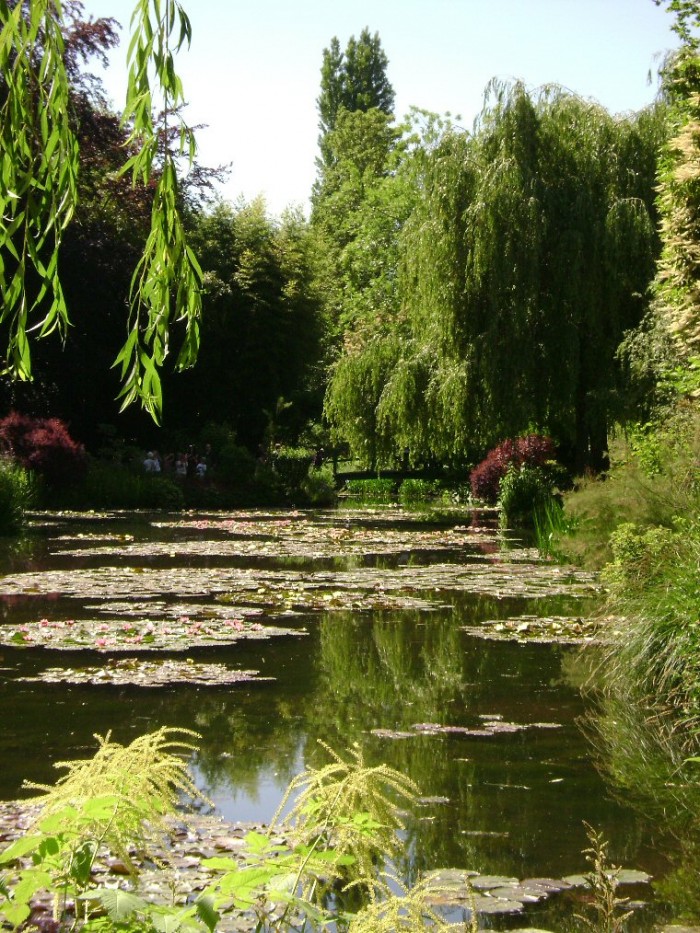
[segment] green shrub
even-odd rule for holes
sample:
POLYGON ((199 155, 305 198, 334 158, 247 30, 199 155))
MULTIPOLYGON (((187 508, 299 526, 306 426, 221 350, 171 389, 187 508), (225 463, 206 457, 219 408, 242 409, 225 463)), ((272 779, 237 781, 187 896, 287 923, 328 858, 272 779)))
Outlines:
POLYGON ((311 505, 319 507, 329 507, 335 505, 337 501, 337 492, 332 468, 330 464, 325 464, 320 468, 310 470, 302 485, 302 489, 311 505))
POLYGON ((535 510, 542 509, 552 498, 553 484, 550 476, 544 467, 511 466, 501 481, 500 490, 501 522, 505 524, 532 524, 535 510))
POLYGON ((257 464, 255 459, 246 447, 238 444, 230 438, 224 445, 214 452, 215 465, 212 470, 212 476, 216 481, 235 487, 241 487, 250 484, 255 474, 257 464))
POLYGON ((310 467, 313 457, 313 452, 305 448, 277 447, 274 452, 272 458, 272 468, 276 475, 286 496, 293 497, 302 492, 302 487, 308 476, 310 467))
POLYGON ((37 502, 37 482, 32 473, 20 466, 7 461, 0 461, 0 534, 5 535, 15 534, 20 531, 24 523, 24 512, 37 502))
POLYGON ((396 482, 391 479, 374 478, 372 479, 351 479, 346 482, 345 491, 351 496, 363 503, 384 504, 396 502, 396 482))
POLYGON ((185 499, 182 488, 173 480, 166 477, 159 476, 155 477, 145 477, 145 482, 143 486, 143 508, 149 508, 176 511, 185 507, 185 499))
POLYGON ((625 587, 628 591, 648 588, 654 582, 664 573, 664 566, 668 553, 673 553, 677 532, 665 527, 654 526, 645 530, 630 522, 625 522, 618 526, 609 538, 613 559, 604 569, 604 578, 619 587, 625 587))
POLYGON ((405 479, 401 484, 398 491, 398 500, 401 505, 409 505, 415 503, 430 501, 440 495, 440 483, 436 480, 414 479, 405 479))
POLYGON ((60 493, 60 506, 66 508, 84 509, 92 508, 147 509, 165 509, 174 511, 184 508, 185 502, 182 490, 176 482, 167 477, 141 474, 119 464, 101 461, 94 461, 89 464, 86 476, 81 485, 60 493))

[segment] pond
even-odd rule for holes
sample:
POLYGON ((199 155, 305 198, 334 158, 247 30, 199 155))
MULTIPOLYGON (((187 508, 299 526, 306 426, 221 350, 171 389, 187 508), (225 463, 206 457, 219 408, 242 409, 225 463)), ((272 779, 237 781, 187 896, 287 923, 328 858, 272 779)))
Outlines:
MULTIPOLYGON (((358 742, 369 764, 385 762, 410 775, 421 788, 420 808, 407 822, 406 861, 398 868, 408 880, 427 869, 453 867, 520 879, 564 877, 585 871, 586 822, 605 833, 614 862, 663 878, 673 871, 681 844, 609 782, 582 725, 590 714, 579 689, 588 671, 580 646, 593 638, 594 626, 585 619, 600 597, 595 577, 542 559, 514 535, 499 531, 492 512, 432 519, 394 509, 323 512, 248 512, 175 515, 121 513, 37 514, 28 537, 2 546, 0 587, 0 800, 19 797, 22 780, 54 782, 53 762, 93 754, 96 732, 123 742, 162 725, 194 728, 201 736, 193 767, 197 781, 228 820, 265 823, 273 814, 290 779, 308 764, 325 761, 319 739, 340 752, 358 742)), ((633 928, 650 930, 655 909, 640 910, 633 928)), ((631 889, 635 897, 652 898, 648 884, 631 889)), ((539 907, 539 923, 550 916, 539 907)))

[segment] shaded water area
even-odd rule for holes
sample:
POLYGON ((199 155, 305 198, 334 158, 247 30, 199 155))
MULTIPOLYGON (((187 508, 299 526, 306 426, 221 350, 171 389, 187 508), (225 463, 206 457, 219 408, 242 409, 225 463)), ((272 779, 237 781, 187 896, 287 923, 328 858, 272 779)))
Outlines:
MULTIPOLYGON (((498 531, 493 514, 451 517, 436 521, 391 509, 319 513, 252 512, 163 515, 125 513, 37 515, 30 535, 0 551, 0 800, 21 796, 21 781, 53 782, 53 761, 92 755, 96 732, 123 742, 162 725, 195 728, 202 736, 193 766, 197 781, 228 820, 268 822, 290 779, 307 765, 325 761, 318 739, 340 751, 358 742, 369 764, 385 762, 411 775, 422 791, 421 807, 407 821, 406 859, 398 868, 408 881, 427 869, 451 867, 516 878, 560 878, 586 870, 584 821, 604 831, 613 861, 663 878, 673 873, 683 850, 660 816, 645 812, 605 779, 580 723, 588 712, 579 688, 586 674, 580 646, 592 637, 586 617, 599 598, 595 578, 545 561, 512 535, 498 531)), ((532 908, 537 922, 565 929, 556 912, 572 908, 550 903, 532 908)), ((639 911, 631 929, 653 929, 654 917, 670 910, 658 902, 639 911)), ((517 922, 498 915, 489 923, 505 928, 517 922)), ((632 894, 653 900, 648 884, 632 894)))

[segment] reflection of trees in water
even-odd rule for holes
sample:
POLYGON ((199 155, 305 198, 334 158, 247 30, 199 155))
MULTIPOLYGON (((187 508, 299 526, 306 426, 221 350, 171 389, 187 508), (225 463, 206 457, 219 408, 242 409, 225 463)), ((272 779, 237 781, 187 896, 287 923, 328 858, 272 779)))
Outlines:
MULTIPOLYGON (((542 789, 541 762, 532 755, 533 743, 550 743, 559 755, 559 730, 477 739, 442 734, 390 739, 370 734, 376 728, 412 733, 411 725, 423 722, 472 727, 484 726, 479 714, 496 712, 533 722, 547 716, 538 704, 549 705, 548 684, 561 682, 561 653, 537 646, 513 646, 467 638, 461 630, 463 616, 458 610, 428 613, 411 612, 376 614, 371 618, 348 612, 328 614, 320 623, 319 682, 316 697, 308 704, 309 730, 337 749, 359 741, 369 763, 385 762, 411 776, 426 796, 448 797, 448 802, 419 810, 408 819, 406 853, 397 869, 409 881, 417 872, 442 865, 501 873, 524 874, 534 852, 555 864, 565 840, 545 841, 553 802, 549 788, 542 789), (545 690, 542 701, 532 688, 545 690)), ((598 817, 598 811, 575 801, 570 830, 586 845, 582 820, 598 817)), ((307 758, 319 761, 313 748, 307 748, 307 758)), ((494 611, 489 599, 483 613, 494 611)), ((555 823, 560 826, 564 813, 559 812, 555 823)), ((578 861, 566 870, 578 870, 578 861)), ((579 751, 580 738, 572 737, 579 751)))
POLYGON ((208 696, 195 712, 195 727, 201 734, 197 764, 210 790, 229 784, 244 791, 255 800, 261 772, 270 770, 278 774, 281 784, 287 784, 296 773, 298 747, 305 730, 298 714, 282 699, 260 690, 240 698, 239 703, 231 702, 231 698, 218 699, 215 694, 208 696), (260 710, 250 710, 251 705, 264 707, 265 714, 260 716, 260 710))
POLYGON ((464 673, 458 626, 452 617, 434 613, 428 615, 413 611, 396 614, 375 614, 371 621, 348 612, 333 613, 320 622, 320 654, 321 678, 319 690, 324 702, 312 708, 311 713, 322 731, 333 733, 346 742, 357 738, 359 734, 377 728, 404 729, 419 721, 443 722, 446 714, 463 692, 464 673))
POLYGON ((700 830, 700 765, 689 761, 689 757, 700 752, 698 737, 679 729, 678 722, 663 714, 651 715, 623 698, 610 695, 602 698, 596 710, 583 721, 583 725, 597 752, 596 763, 615 789, 627 802, 640 808, 646 816, 663 822, 667 830, 683 836, 689 831, 700 830))
MULTIPOLYGON (((656 839, 671 834, 677 839, 676 845, 663 847, 672 850, 671 869, 654 885, 657 896, 670 905, 675 916, 700 919, 700 764, 687 759, 700 753, 700 743, 698 736, 684 729, 677 716, 642 709, 627 698, 611 693, 600 698, 597 709, 583 721, 583 728, 596 749, 596 764, 620 799, 637 810, 652 826, 656 839)), ((614 841, 618 850, 625 839, 614 841)))

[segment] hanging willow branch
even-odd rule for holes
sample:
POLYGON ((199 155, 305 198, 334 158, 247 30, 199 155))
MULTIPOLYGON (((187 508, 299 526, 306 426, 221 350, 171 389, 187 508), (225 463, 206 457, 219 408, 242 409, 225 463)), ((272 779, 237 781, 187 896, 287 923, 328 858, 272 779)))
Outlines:
POLYGON ((2 301, 0 320, 9 330, 5 373, 22 380, 31 379, 31 358, 27 334, 30 329, 44 336, 57 329, 63 335, 70 320, 58 273, 58 253, 62 232, 72 217, 77 199, 78 145, 69 123, 69 86, 64 63, 64 43, 61 28, 62 9, 59 0, 35 0, 28 4, 17 3, 12 9, 6 0, 0 0, 0 71, 3 81, 0 110, 0 294, 2 301), (49 299, 48 310, 44 310, 47 295, 49 299))
POLYGON ((151 229, 143 255, 136 268, 131 282, 129 336, 115 362, 120 368, 123 387, 119 397, 123 399, 122 410, 138 398, 157 422, 162 406, 162 391, 158 369, 168 352, 169 328, 173 320, 184 321, 186 329, 176 368, 183 369, 196 362, 199 341, 199 321, 201 313, 201 270, 193 252, 188 245, 178 208, 177 156, 186 154, 192 166, 196 150, 193 132, 179 117, 179 109, 185 102, 182 83, 175 71, 171 41, 177 27, 179 32, 174 51, 191 42, 191 23, 177 0, 139 0, 132 16, 132 37, 127 59, 129 69, 126 105, 122 120, 131 127, 127 145, 136 145, 136 152, 124 165, 122 172, 130 172, 134 183, 148 183, 159 167, 152 211, 151 229), (165 119, 165 128, 156 127, 153 117, 153 105, 157 94, 165 119), (169 120, 175 117, 178 152, 172 150, 169 120))
MULTIPOLYGON (((31 0, 25 3, 0 0, 0 300, 0 320, 9 330, 5 373, 26 381, 32 374, 29 333, 35 330, 41 338, 57 329, 64 337, 70 318, 58 274, 58 257, 62 233, 74 214, 77 197, 78 145, 70 124, 70 86, 64 60, 64 14, 60 0, 31 0)), ((139 0, 132 16, 132 37, 127 58, 129 74, 123 125, 130 127, 125 147, 132 153, 120 171, 131 174, 134 185, 155 183, 151 228, 143 255, 132 277, 128 337, 114 364, 120 368, 122 409, 138 399, 157 422, 162 406, 162 389, 157 369, 167 356, 170 326, 175 320, 185 322, 185 334, 176 364, 179 370, 195 363, 199 341, 201 269, 187 242, 179 211, 178 157, 186 156, 192 165, 196 147, 193 133, 178 116, 185 101, 182 84, 174 69, 174 53, 191 40, 191 23, 177 0, 139 0), (152 113, 156 101, 165 115, 165 128, 157 126, 152 113)))

